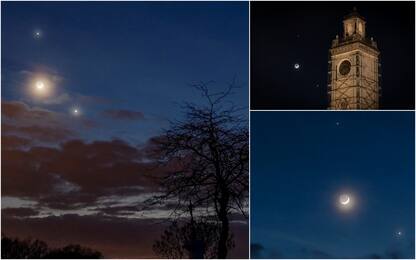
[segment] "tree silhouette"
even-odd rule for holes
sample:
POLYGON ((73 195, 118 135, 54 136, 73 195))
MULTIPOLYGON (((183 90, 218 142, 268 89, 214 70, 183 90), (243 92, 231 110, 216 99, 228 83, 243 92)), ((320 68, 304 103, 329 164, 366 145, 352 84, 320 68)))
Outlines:
POLYGON ((46 243, 42 241, 29 239, 21 240, 14 238, 5 237, 3 236, 1 240, 1 246, 2 248, 1 253, 1 257, 10 259, 11 258, 17 258, 15 259, 24 258, 44 258, 48 253, 48 247, 46 243))
MULTIPOLYGON (((179 259, 188 258, 200 259, 205 258, 215 258, 217 254, 216 249, 219 237, 219 226, 208 217, 199 217, 197 221, 194 218, 192 213, 189 222, 179 223, 178 221, 174 221, 164 232, 161 237, 161 239, 156 241, 153 246, 153 250, 159 257, 179 259)), ((231 237, 228 241, 227 247, 230 248, 234 247, 231 237)), ((191 208, 189 212, 193 212, 191 208)))
POLYGON ((100 252, 78 245, 69 245, 62 248, 53 249, 49 249, 47 244, 43 241, 30 239, 20 240, 17 238, 10 238, 2 235, 1 246, 1 257, 11 259, 32 259, 47 258, 54 259, 52 258, 69 259, 82 259, 103 258, 103 256, 100 252))
POLYGON ((245 207, 247 203, 248 189, 248 138, 249 138, 247 121, 244 116, 240 114, 241 109, 237 108, 231 103, 227 103, 226 99, 235 88, 235 84, 231 84, 227 90, 219 93, 210 93, 207 84, 200 83, 192 86, 200 91, 207 102, 207 105, 199 106, 189 103, 184 104, 185 117, 184 121, 172 121, 169 129, 165 131, 163 135, 155 141, 158 150, 162 155, 160 159, 161 163, 172 163, 176 165, 176 170, 170 172, 162 178, 160 183, 164 190, 164 194, 153 198, 151 203, 162 203, 175 201, 175 207, 172 211, 171 217, 175 219, 180 217, 189 216, 189 204, 193 206, 197 215, 213 216, 211 222, 216 223, 218 230, 218 240, 216 241, 215 258, 227 258, 231 236, 229 220, 231 213, 240 212, 245 216, 245 207))
POLYGON ((95 251, 89 248, 82 247, 79 245, 72 245, 72 244, 62 248, 54 249, 49 252, 45 258, 49 258, 54 259, 52 258, 77 259, 90 259, 101 258, 103 257, 101 253, 97 251, 95 251))

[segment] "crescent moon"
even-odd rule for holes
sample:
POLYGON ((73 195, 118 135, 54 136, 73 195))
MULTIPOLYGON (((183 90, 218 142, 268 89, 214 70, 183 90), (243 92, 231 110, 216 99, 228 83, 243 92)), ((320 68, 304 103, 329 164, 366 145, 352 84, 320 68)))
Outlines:
POLYGON ((346 200, 345 201, 341 201, 341 204, 345 205, 349 203, 350 202, 350 198, 347 196, 346 195, 346 200))

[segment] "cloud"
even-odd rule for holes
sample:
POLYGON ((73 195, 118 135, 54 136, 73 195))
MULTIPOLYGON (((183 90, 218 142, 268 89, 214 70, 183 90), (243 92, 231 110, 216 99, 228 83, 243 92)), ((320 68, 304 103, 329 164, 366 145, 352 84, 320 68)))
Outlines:
MULTIPOLYGON (((43 77, 47 77, 48 79, 49 80, 55 83, 58 83, 64 80, 64 77, 57 72, 56 70, 44 65, 40 65, 38 64, 35 69, 31 68, 30 70, 28 67, 19 71, 18 73, 23 76, 27 78, 33 78, 42 75, 43 77)), ((29 66, 32 67, 34 66, 29 66)))
POLYGON ((24 148, 32 144, 32 140, 27 138, 23 138, 18 136, 12 135, 6 135, 1 137, 1 142, 2 144, 1 148, 4 149, 13 149, 24 148))
POLYGON ((53 112, 46 110, 38 108, 31 108, 26 104, 22 102, 18 101, 2 101, 1 105, 2 111, 2 115, 8 118, 16 120, 37 120, 47 118, 50 120, 55 119, 56 121, 57 114, 53 112))
MULTIPOLYGON (((51 111, 39 108, 32 108, 23 102, 13 101, 2 101, 2 136, 19 136, 31 140, 32 143, 37 142, 60 142, 77 136, 77 134, 66 121, 66 117, 64 115, 51 111)), ((16 137, 14 141, 17 141, 16 137)))
POLYGON ((163 219, 169 217, 171 210, 169 203, 156 208, 143 210, 145 201, 155 195, 159 195, 159 188, 154 178, 166 172, 168 168, 160 167, 155 167, 153 161, 144 159, 145 155, 141 150, 119 140, 107 141, 98 141, 87 143, 80 140, 73 140, 62 143, 59 147, 32 147, 22 150, 18 148, 10 149, 4 149, 2 155, 2 195, 8 197, 7 208, 25 207, 37 210, 37 215, 32 217, 60 216, 69 214, 88 215, 102 214, 108 216, 119 217, 129 219, 163 219), (26 206, 20 198, 32 203, 26 206))
MULTIPOLYGON (((60 113, 36 107, 29 107, 26 103, 18 101, 2 101, 2 136, 15 136, 16 138, 11 137, 8 141, 12 142, 23 141, 24 138, 31 141, 24 144, 29 145, 51 143, 58 143, 77 138, 79 137, 79 129, 84 128, 89 129, 99 127, 97 122, 86 117, 74 118, 66 113, 60 113), (21 140, 17 140, 17 137, 21 137, 21 140)), ((10 145, 19 145, 16 143, 10 143, 10 145)))
POLYGON ((42 100, 42 103, 46 105, 57 105, 67 103, 71 101, 71 96, 67 93, 60 93, 62 94, 53 97, 47 98, 49 99, 42 100))
POLYGON ((5 135, 10 133, 14 135, 20 135, 30 139, 34 139, 38 141, 45 142, 59 142, 71 138, 75 137, 77 135, 72 130, 57 126, 53 127, 39 126, 17 126, 9 124, 2 124, 2 130, 5 135))
POLYGON ((78 93, 72 92, 64 92, 53 96, 48 98, 48 99, 38 101, 45 105, 58 105, 71 102, 84 105, 89 105, 91 104, 96 105, 109 104, 114 103, 114 101, 103 97, 82 95, 78 93))
POLYGON ((99 124, 94 120, 89 119, 85 118, 86 119, 82 119, 81 122, 84 127, 89 128, 95 128, 99 126, 99 124))
POLYGON ((38 213, 35 209, 31 208, 27 208, 22 207, 18 208, 6 208, 2 209, 2 215, 8 217, 18 217, 16 218, 24 217, 28 217, 37 215, 38 213))
POLYGON ((119 120, 137 120, 144 119, 144 115, 143 113, 138 111, 124 110, 105 110, 104 112, 103 110, 103 115, 109 118, 119 120))
POLYGON ((55 150, 51 148, 39 147, 35 148, 31 148, 29 151, 17 150, 2 150, 2 162, 1 169, 2 173, 1 178, 2 192, 2 196, 10 196, 35 197, 49 194, 49 190, 54 184, 54 180, 51 174, 44 171, 44 166, 49 160, 53 160, 56 157, 55 150))
POLYGON ((7 208, 16 208, 20 207, 25 208, 31 208, 35 207, 38 203, 36 201, 24 198, 14 197, 1 195, 1 207, 2 209, 7 208))
MULTIPOLYGON (((97 141, 89 143, 79 140, 72 140, 64 142, 59 147, 42 147, 36 146, 21 150, 18 144, 25 143, 26 139, 21 140, 17 137, 13 137, 12 146, 6 148, 3 142, 2 161, 2 190, 3 196, 9 196, 31 198, 38 200, 42 206, 52 209, 67 210, 89 206, 101 206, 96 204, 99 199, 104 197, 113 198, 115 202, 125 199, 152 193, 159 189, 153 177, 161 176, 169 168, 155 167, 155 163, 151 160, 146 160, 146 154, 139 149, 119 140, 105 141, 97 141)), ((141 201, 131 201, 131 203, 138 203, 141 201)), ((117 206, 113 203, 107 206, 117 206)))

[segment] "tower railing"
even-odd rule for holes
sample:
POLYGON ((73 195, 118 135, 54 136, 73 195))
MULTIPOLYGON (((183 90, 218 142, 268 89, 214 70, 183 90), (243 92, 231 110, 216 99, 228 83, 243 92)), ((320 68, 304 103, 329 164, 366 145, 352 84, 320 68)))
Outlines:
POLYGON ((342 45, 357 41, 357 42, 361 42, 373 48, 378 49, 376 42, 371 38, 363 37, 362 36, 357 34, 354 34, 349 36, 341 38, 338 38, 332 41, 332 47, 342 46, 342 45))

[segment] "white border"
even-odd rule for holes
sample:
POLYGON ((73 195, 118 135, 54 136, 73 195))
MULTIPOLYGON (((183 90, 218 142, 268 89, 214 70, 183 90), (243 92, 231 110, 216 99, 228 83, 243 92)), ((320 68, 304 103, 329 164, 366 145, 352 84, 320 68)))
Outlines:
POLYGON ((248 208, 249 206, 248 232, 248 259, 251 259, 251 111, 251 57, 251 1, 249 1, 248 4, 248 63, 248 103, 249 125, 249 178, 249 197, 248 199, 249 203, 248 208))

